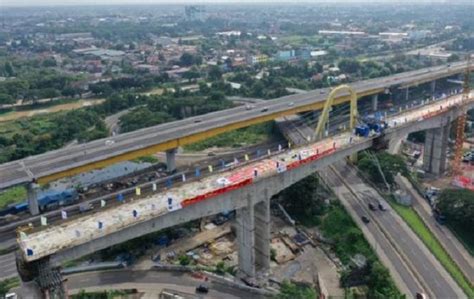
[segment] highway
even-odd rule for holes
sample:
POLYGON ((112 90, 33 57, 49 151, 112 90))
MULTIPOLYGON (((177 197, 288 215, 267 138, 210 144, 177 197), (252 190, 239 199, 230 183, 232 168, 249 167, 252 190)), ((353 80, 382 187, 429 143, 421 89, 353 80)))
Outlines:
MULTIPOLYGON (((128 160, 141 156, 177 147, 213 136, 223 132, 274 119, 286 115, 290 115, 300 112, 320 109, 324 105, 329 89, 321 89, 302 94, 292 95, 272 100, 256 103, 252 109, 248 109, 244 106, 193 117, 99 140, 53 151, 47 153, 0 165, 0 189, 30 182, 34 179, 38 179, 43 183, 59 178, 102 167, 121 161, 128 160)), ((351 85, 359 96, 379 93, 390 87, 400 87, 414 85, 445 77, 463 72, 466 66, 465 61, 445 66, 432 67, 385 77, 356 82, 351 85)), ((342 95, 334 102, 341 103, 347 100, 347 95, 342 95)))
MULTIPOLYGON (((217 280, 210 278, 206 282, 209 288, 209 294, 197 294, 194 289, 199 285, 203 283, 202 279, 192 277, 189 273, 166 271, 142 270, 123 269, 121 270, 115 270, 95 272, 90 272, 68 275, 64 278, 68 279, 66 283, 68 290, 76 292, 81 290, 92 291, 106 290, 135 289, 146 293, 144 298, 160 298, 159 293, 164 289, 197 296, 194 298, 212 298, 216 299, 227 298, 231 299, 246 298, 252 299, 267 298, 267 297, 239 288, 224 284, 217 280)), ((21 298, 31 298, 28 293, 24 293, 29 291, 25 288, 16 290, 21 295, 25 296, 21 298)))
POLYGON ((344 162, 339 162, 330 167, 333 172, 340 180, 335 183, 341 185, 341 182, 345 182, 345 187, 350 184, 351 192, 347 193, 339 193, 349 204, 359 217, 366 216, 372 221, 366 225, 373 233, 378 246, 382 247, 383 251, 387 253, 395 249, 401 258, 394 258, 390 253, 386 256, 392 256, 390 259, 399 273, 401 278, 414 295, 413 289, 420 286, 422 287, 417 292, 421 290, 431 298, 462 298, 466 296, 443 267, 429 251, 419 238, 410 229, 398 215, 396 212, 391 210, 389 206, 376 190, 367 185, 363 180, 359 178, 355 169, 349 166, 344 162), (376 204, 381 201, 389 209, 386 211, 370 211, 368 208, 368 203, 376 204), (377 230, 383 233, 383 237, 375 232, 377 230), (407 273, 406 269, 410 269, 411 275, 407 273), (391 246, 387 246, 387 241, 391 242, 391 246), (405 271, 400 264, 404 265, 405 271))
MULTIPOLYGON (((174 188, 157 189, 153 196, 136 201, 114 207, 114 213, 102 211, 82 216, 78 219, 69 219, 60 225, 32 231, 22 238, 19 244, 26 255, 26 248, 34 248, 34 253, 24 257, 28 262, 64 249, 73 247, 104 235, 97 228, 98 219, 107 223, 107 235, 124 227, 129 227, 134 224, 156 218, 171 211, 197 203, 210 194, 222 193, 229 188, 238 188, 266 178, 275 176, 281 171, 280 167, 299 167, 302 161, 313 161, 317 159, 328 158, 339 151, 346 150, 358 150, 369 147, 372 139, 356 136, 351 132, 344 132, 324 139, 307 146, 295 149, 279 151, 270 156, 266 154, 258 161, 242 167, 226 167, 213 175, 193 182, 186 182, 184 187, 178 186, 174 188), (143 215, 137 219, 130 213, 131 209, 135 209, 143 215), (167 208, 166 201, 170 198, 176 205, 167 208), (258 168, 258 175, 253 174, 258 168), (76 238, 71 239, 75 234, 76 238), (222 188, 222 184, 227 187, 222 188), (80 222, 80 227, 76 224, 80 222)), ((397 126, 402 129, 407 127, 414 128, 419 127, 409 124, 426 120, 430 121, 432 115, 457 110, 457 105, 461 100, 461 96, 457 95, 410 110, 386 119, 391 131, 397 130, 397 126)))
POLYGON ((464 246, 448 228, 442 225, 438 224, 432 214, 431 208, 425 199, 418 195, 415 190, 413 198, 413 207, 433 234, 434 234, 441 244, 458 266, 464 274, 470 281, 474 281, 474 259, 466 249, 464 246))

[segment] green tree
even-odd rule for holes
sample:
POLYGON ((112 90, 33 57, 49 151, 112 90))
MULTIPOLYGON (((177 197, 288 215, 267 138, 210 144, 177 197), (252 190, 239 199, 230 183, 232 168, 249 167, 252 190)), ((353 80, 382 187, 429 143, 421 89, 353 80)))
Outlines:
POLYGON ((342 72, 349 73, 354 73, 358 72, 361 68, 361 64, 356 60, 354 59, 350 59, 344 58, 346 59, 342 59, 338 64, 338 66, 342 72))
POLYGON ((15 73, 13 69, 12 64, 9 62, 5 62, 4 67, 5 73, 7 77, 11 77, 15 75, 15 73))
POLYGON ((49 59, 45 59, 42 64, 43 67, 56 67, 57 65, 56 60, 52 58, 47 58, 49 59))
POLYGON ((128 132, 136 130, 142 128, 160 124, 173 120, 172 116, 165 112, 153 112, 145 107, 141 107, 130 112, 126 114, 120 118, 120 125, 122 132, 128 132))
POLYGON ((191 69, 183 74, 183 78, 188 80, 190 82, 194 80, 195 79, 199 78, 200 76, 199 72, 195 69, 191 69))
POLYGON ((0 93, 0 104, 11 104, 15 103, 15 100, 11 95, 3 93, 0 93))
POLYGON ((323 187, 319 185, 319 180, 316 175, 312 175, 294 184, 280 193, 281 198, 283 199, 282 204, 289 213, 301 221, 307 224, 315 224, 315 216, 321 215, 325 210, 325 204, 324 202, 325 196, 318 196, 318 191, 323 191, 323 187))
POLYGON ((368 277, 367 284, 369 291, 368 298, 400 298, 400 294, 394 285, 391 279, 388 269, 383 266, 379 261, 373 261, 370 266, 370 273, 368 277))
POLYGON ((181 66, 185 66, 200 65, 202 62, 202 57, 198 55, 194 55, 186 52, 182 54, 179 60, 179 62, 181 66))
POLYGON ((440 195, 437 202, 437 206, 442 213, 442 214, 446 216, 448 222, 450 222, 459 226, 470 227, 470 228, 474 227, 474 192, 466 189, 445 189, 440 195))
POLYGON ((210 80, 215 81, 220 80, 222 77, 222 72, 220 68, 221 67, 215 66, 210 66, 208 73, 208 76, 210 80))
POLYGON ((179 263, 180 265, 185 266, 189 265, 191 262, 191 258, 187 255, 182 255, 178 257, 179 263))
MULTIPOLYGON (((405 162, 401 156, 397 155, 392 155, 386 152, 382 152, 375 154, 380 164, 380 166, 384 174, 385 178, 389 184, 394 184, 394 178, 397 173, 401 173, 403 175, 408 175, 408 170, 406 166, 405 162)), ((363 171, 368 174, 371 180, 376 183, 384 183, 383 178, 380 174, 379 169, 375 162, 372 158, 365 154, 361 154, 357 166, 363 171)))

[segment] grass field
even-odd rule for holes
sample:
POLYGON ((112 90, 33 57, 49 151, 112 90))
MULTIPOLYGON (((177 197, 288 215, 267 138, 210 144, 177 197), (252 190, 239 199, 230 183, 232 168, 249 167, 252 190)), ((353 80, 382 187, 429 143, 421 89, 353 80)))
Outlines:
POLYGON ((31 117, 36 115, 52 113, 60 111, 64 111, 76 109, 85 107, 95 105, 102 103, 106 99, 93 99, 89 100, 78 100, 73 102, 54 105, 47 107, 39 106, 35 109, 26 110, 12 111, 0 115, 0 122, 6 122, 16 120, 22 118, 31 117))
POLYGON ((471 282, 467 279, 436 238, 426 226, 420 217, 412 208, 403 206, 390 201, 391 204, 394 209, 404 220, 418 236, 440 262, 466 294, 467 294, 468 298, 474 298, 474 288, 471 282))
POLYGON ((1 193, 0 194, 0 209, 5 207, 10 204, 15 203, 17 203, 25 200, 27 196, 27 194, 26 189, 22 186, 16 186, 18 187, 13 187, 6 190, 1 193))
POLYGON ((209 148, 214 147, 225 147, 230 146, 234 148, 238 148, 243 146, 247 146, 259 143, 269 139, 271 135, 273 130, 273 126, 271 122, 268 122, 228 132, 212 137, 208 139, 184 146, 185 150, 192 151, 202 151, 209 148))
POLYGON ((22 134, 23 132, 30 131, 34 134, 41 134, 51 130, 53 124, 51 120, 48 116, 44 115, 39 115, 27 120, 23 119, 18 119, 18 120, 1 123, 0 128, 0 135, 5 137, 10 138, 16 134, 22 134))
POLYGON ((3 298, 8 291, 13 288, 20 286, 20 279, 17 277, 13 278, 10 278, 0 281, 0 298, 3 298))

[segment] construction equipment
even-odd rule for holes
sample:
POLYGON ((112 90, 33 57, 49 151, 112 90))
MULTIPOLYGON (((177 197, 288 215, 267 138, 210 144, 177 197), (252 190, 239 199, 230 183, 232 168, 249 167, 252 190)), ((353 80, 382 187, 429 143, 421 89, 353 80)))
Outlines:
POLYGON ((461 115, 457 118, 456 135, 455 150, 455 154, 452 166, 453 175, 459 175, 462 173, 461 164, 463 156, 463 146, 465 138, 464 134, 466 123, 466 113, 467 115, 466 103, 469 99, 470 91, 470 72, 471 56, 469 53, 467 56, 467 67, 464 75, 463 92, 461 103, 461 107, 462 111, 461 115))

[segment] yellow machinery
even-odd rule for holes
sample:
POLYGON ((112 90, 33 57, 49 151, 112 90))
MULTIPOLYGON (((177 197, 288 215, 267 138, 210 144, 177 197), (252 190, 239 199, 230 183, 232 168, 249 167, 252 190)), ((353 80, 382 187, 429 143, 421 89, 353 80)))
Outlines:
POLYGON ((315 135, 316 139, 320 139, 324 137, 325 126, 329 119, 329 113, 335 99, 338 94, 342 92, 348 92, 350 96, 350 120, 349 127, 351 131, 355 128, 357 116, 358 115, 357 108, 357 95, 355 91, 348 85, 341 85, 331 90, 329 95, 327 101, 326 101, 322 112, 319 118, 317 128, 316 126, 315 135))

